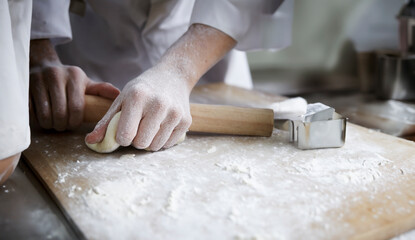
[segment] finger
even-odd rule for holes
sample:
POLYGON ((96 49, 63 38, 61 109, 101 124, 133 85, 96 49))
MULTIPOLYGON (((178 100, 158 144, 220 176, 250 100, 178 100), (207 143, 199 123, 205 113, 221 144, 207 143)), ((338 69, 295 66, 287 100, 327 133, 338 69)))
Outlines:
POLYGON ((72 67, 68 68, 69 80, 67 86, 67 92, 68 100, 67 98, 68 106, 68 129, 74 129, 79 126, 82 122, 83 118, 84 107, 85 85, 85 80, 86 76, 83 71, 78 68, 72 67))
POLYGON ((122 111, 119 122, 117 130, 116 139, 117 143, 123 146, 130 146, 137 132, 142 116, 142 101, 134 101, 131 99, 125 102, 122 107, 122 111))
POLYGON ((44 76, 48 86, 51 101, 52 119, 53 128, 58 131, 62 131, 66 129, 68 120, 67 105, 66 86, 65 88, 66 83, 66 79, 62 71, 55 68, 49 68, 44 72, 44 76))
POLYGON ((137 148, 140 149, 145 149, 149 147, 158 131, 159 131, 161 123, 164 118, 164 115, 162 111, 156 111, 158 112, 150 113, 148 114, 143 117, 139 126, 137 134, 133 140, 133 141, 132 145, 137 148))
POLYGON ((185 135, 188 130, 190 126, 192 121, 190 116, 183 118, 179 125, 178 125, 172 133, 169 139, 164 146, 165 148, 169 148, 177 144, 185 135))
POLYGON ((170 137, 173 131, 179 123, 181 118, 180 114, 176 112, 171 112, 164 122, 161 124, 160 129, 154 138, 152 142, 149 147, 149 150, 153 151, 157 151, 161 149, 163 147, 170 137))
POLYGON ((116 87, 109 83, 100 83, 89 80, 87 85, 85 93, 91 95, 101 96, 112 100, 116 98, 120 93, 120 90, 116 88, 116 87))
POLYGON ((115 99, 115 100, 108 111, 107 112, 102 119, 98 122, 93 131, 86 136, 85 141, 90 144, 101 142, 105 136, 105 133, 109 123, 115 114, 120 111, 121 107, 121 97, 119 97, 115 99))
POLYGON ((52 117, 50 105, 50 101, 46 86, 44 82, 42 81, 42 77, 41 73, 34 73, 30 75, 30 92, 32 96, 34 102, 34 106, 37 120, 42 128, 48 129, 52 128, 52 117))

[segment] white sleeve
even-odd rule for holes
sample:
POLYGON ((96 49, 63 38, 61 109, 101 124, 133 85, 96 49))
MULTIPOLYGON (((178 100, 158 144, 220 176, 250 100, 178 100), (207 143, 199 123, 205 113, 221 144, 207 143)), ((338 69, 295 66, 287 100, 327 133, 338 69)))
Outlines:
POLYGON ((71 40, 72 38, 71 28, 69 16, 69 10, 70 0, 34 0, 33 3, 32 22, 31 35, 31 39, 44 39, 46 38, 51 39, 52 43, 56 44, 60 44, 65 43, 71 40))
POLYGON ((187 30, 193 6, 192 1, 184 0, 171 0, 167 1, 150 1, 152 2, 146 23, 142 33, 143 44, 147 52, 151 66, 154 65, 171 45, 179 39, 187 30))
POLYGON ((196 0, 191 19, 190 24, 198 23, 207 25, 215 28, 229 35, 237 41, 236 49, 246 51, 246 50, 269 49, 280 49, 291 45, 291 30, 292 22, 293 0, 208 0, 196 0))
POLYGON ((0 51, 2 54, 0 56, 0 160, 11 156, 23 151, 29 146, 30 142, 29 113, 28 101, 29 91, 29 61, 28 57, 29 53, 30 27, 32 1, 24 1, 0 1, 0 51))

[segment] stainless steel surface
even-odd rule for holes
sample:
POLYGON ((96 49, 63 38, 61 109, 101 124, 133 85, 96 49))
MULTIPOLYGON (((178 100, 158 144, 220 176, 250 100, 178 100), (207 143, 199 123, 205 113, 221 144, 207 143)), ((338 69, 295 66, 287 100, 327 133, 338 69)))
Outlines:
POLYGON ((345 118, 334 112, 334 109, 318 102, 314 104, 308 104, 307 109, 307 113, 301 116, 301 119, 295 119, 287 120, 275 119, 274 126, 277 128, 290 131, 290 141, 300 149, 306 150, 324 148, 333 148, 342 147, 345 142, 347 118, 345 118))
POLYGON ((336 148, 341 147, 345 144, 346 129, 347 119, 342 117, 343 116, 337 114, 332 120, 328 120, 308 122, 304 122, 294 121, 292 126, 295 127, 296 126, 297 137, 297 141, 294 142, 298 148, 303 150, 325 148, 336 148))
POLYGON ((341 147, 345 144, 346 127, 347 119, 338 114, 335 114, 334 109, 318 102, 314 104, 309 104, 307 108, 307 112, 304 116, 304 120, 299 120, 291 121, 291 139, 298 148, 306 150, 308 149, 331 148, 341 147))
POLYGON ((21 160, 13 175, 2 185, 0 185, 0 239, 79 239, 55 204, 28 168, 21 160))
POLYGON ((415 99, 415 55, 411 56, 403 57, 397 54, 380 54, 378 57, 377 86, 376 93, 377 96, 384 99, 407 100, 415 99))
POLYGON ((332 108, 328 106, 321 103, 316 103, 312 104, 308 104, 307 108, 307 112, 303 115, 304 119, 304 123, 305 122, 324 121, 333 119, 333 117, 335 110, 332 108))

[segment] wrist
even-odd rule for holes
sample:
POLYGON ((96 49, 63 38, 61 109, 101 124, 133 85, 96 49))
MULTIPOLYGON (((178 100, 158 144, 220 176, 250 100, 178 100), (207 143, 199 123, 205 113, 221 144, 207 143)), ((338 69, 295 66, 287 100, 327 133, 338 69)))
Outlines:
POLYGON ((176 61, 169 61, 163 60, 156 64, 153 69, 164 73, 163 75, 166 76, 168 81, 174 81, 174 84, 183 85, 186 89, 189 95, 193 88, 196 84, 199 78, 192 69, 192 64, 185 64, 182 59, 176 59, 176 61))
POLYGON ((52 43, 51 43, 49 39, 38 39, 34 40, 30 40, 30 68, 35 67, 53 65, 61 65, 60 59, 59 58, 52 43))
POLYGON ((157 65, 166 68, 169 73, 173 72, 180 77, 177 78, 184 80, 190 92, 202 76, 215 64, 221 59, 236 45, 236 41, 232 38, 224 33, 212 27, 199 24, 193 24, 183 36, 170 47, 162 57, 157 65))

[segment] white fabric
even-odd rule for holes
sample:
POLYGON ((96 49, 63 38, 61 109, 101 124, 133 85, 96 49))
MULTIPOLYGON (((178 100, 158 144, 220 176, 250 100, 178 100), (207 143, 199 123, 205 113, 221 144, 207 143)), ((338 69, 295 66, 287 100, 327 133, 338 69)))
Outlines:
MULTIPOLYGON (((69 44, 59 45, 57 49, 62 61, 67 64, 80 66, 93 80, 110 82, 121 89, 128 82, 156 63, 168 47, 172 45, 188 28, 192 16, 193 21, 207 25, 212 25, 209 20, 212 15, 228 15, 226 10, 217 12, 217 8, 205 7, 202 2, 212 2, 204 0, 193 0, 144 0, 138 1, 116 0, 88 0, 86 14, 82 17, 75 14, 70 14, 73 38, 69 44)), ((277 11, 274 15, 266 14, 253 9, 250 16, 248 33, 235 39, 242 42, 237 44, 244 50, 251 48, 281 48, 288 44, 290 37, 290 25, 288 11, 277 11), (262 28, 279 29, 278 33, 272 30, 255 31, 259 24, 262 28), (269 34, 263 38, 259 37, 255 40, 257 34, 269 34), (273 39, 275 43, 271 44, 269 39, 273 39)), ((34 2, 34 12, 45 14, 44 20, 34 21, 32 26, 33 30, 32 38, 42 38, 57 35, 60 39, 71 38, 69 26, 65 21, 68 17, 68 8, 69 0, 43 0, 41 4, 34 2), (53 21, 62 22, 61 29, 52 28, 45 31, 45 26, 51 25, 53 21), (59 14, 46 15, 57 10, 59 14), (43 25, 39 27, 41 21, 47 21, 43 25), (66 36, 54 32, 67 33, 66 36), (36 30, 43 27, 42 31, 36 30)), ((245 53, 241 53, 234 50, 204 76, 202 82, 213 82, 220 81, 248 88, 253 87, 245 53)), ((250 5, 235 4, 235 13, 241 17, 250 11, 250 5)), ((233 32, 228 32, 217 23, 213 27, 233 36, 233 32)), ((233 28, 243 30, 247 27, 238 22, 233 28)), ((286 5, 281 6, 281 9, 289 9, 292 3, 288 0, 286 5)), ((273 11, 277 8, 280 1, 274 1, 273 11)), ((262 0, 260 5, 265 8, 265 3, 270 1, 262 0)), ((236 2, 233 0, 225 0, 222 2, 236 2)), ((229 21, 223 24, 231 24, 229 21)))
POLYGON ((45 38, 52 39, 55 44, 59 44, 69 42, 72 37, 69 18, 68 12, 69 6, 70 1, 64 0, 56 0, 50 1, 36 0, 33 5, 37 8, 33 8, 32 19, 32 25, 37 27, 31 30, 31 39, 38 39, 45 38))
POLYGON ((8 1, 0 1, 0 93, 0 159, 6 158, 21 152, 29 146, 30 142, 28 99, 29 67, 28 57, 29 53, 30 27, 32 1, 28 0, 10 0, 8 1))
POLYGON ((226 33, 238 41, 236 49, 244 51, 248 50, 267 49, 281 49, 287 47, 291 42, 291 33, 293 4, 293 0, 208 0, 200 0, 196 1, 190 24, 197 23, 205 24, 216 28, 226 33))

